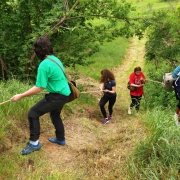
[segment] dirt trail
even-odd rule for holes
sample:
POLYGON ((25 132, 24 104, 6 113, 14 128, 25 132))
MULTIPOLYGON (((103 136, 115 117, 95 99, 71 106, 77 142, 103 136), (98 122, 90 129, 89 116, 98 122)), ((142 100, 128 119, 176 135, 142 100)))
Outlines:
MULTIPOLYGON (((48 162, 49 166, 52 170, 55 166, 58 170, 68 169, 72 170, 77 168, 77 162, 82 161, 84 157, 82 152, 86 151, 92 147, 98 151, 102 151, 101 143, 103 138, 108 138, 108 134, 112 138, 116 139, 116 135, 121 135, 123 139, 121 143, 112 151, 106 153, 106 158, 102 157, 99 158, 95 164, 102 163, 102 162, 108 165, 112 158, 120 158, 122 167, 118 167, 123 169, 125 165, 125 159, 127 155, 131 152, 133 148, 133 144, 139 141, 144 132, 138 120, 142 117, 136 114, 134 115, 128 115, 127 110, 130 103, 130 99, 129 92, 126 87, 126 84, 130 74, 137 65, 143 68, 144 60, 144 45, 145 41, 144 39, 140 41, 135 37, 131 39, 131 44, 127 52, 122 65, 119 67, 112 69, 114 73, 116 78, 117 88, 117 95, 118 93, 117 101, 114 108, 114 116, 112 120, 107 124, 103 126, 101 122, 102 118, 97 116, 100 112, 98 104, 95 104, 96 108, 85 107, 85 109, 76 109, 76 114, 70 118, 64 117, 64 121, 66 133, 66 137, 67 145, 63 147, 55 144, 48 142, 47 138, 53 135, 53 128, 51 124, 49 123, 50 128, 43 130, 40 140, 43 145, 42 150, 46 155, 45 161, 48 162), (52 129, 50 133, 49 129, 52 129)), ((99 84, 88 77, 85 82, 90 83, 93 90, 95 87, 99 88, 99 84)), ((100 174, 101 170, 97 168, 95 173, 100 174)), ((81 165, 87 162, 83 161, 81 165)), ((122 172, 122 178, 124 175, 122 172)), ((96 96, 99 97, 99 94, 96 96)))
POLYGON ((123 101, 123 108, 126 108, 126 111, 129 105, 130 101, 130 97, 128 95, 128 91, 126 87, 127 82, 129 78, 130 73, 133 72, 134 68, 134 67, 139 66, 143 69, 144 65, 144 60, 145 46, 145 39, 139 41, 137 37, 135 37, 131 40, 131 44, 129 48, 126 53, 123 63, 120 67, 116 69, 115 74, 116 75, 117 87, 119 94, 119 99, 123 101))

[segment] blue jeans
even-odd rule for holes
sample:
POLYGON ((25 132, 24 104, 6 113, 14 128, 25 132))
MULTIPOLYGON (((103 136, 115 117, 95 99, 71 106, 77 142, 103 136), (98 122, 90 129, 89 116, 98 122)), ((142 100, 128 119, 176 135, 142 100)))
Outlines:
POLYGON ((40 126, 39 117, 45 114, 46 113, 50 112, 50 117, 53 124, 55 128, 55 132, 57 140, 64 140, 65 138, 64 133, 65 135, 64 126, 62 120, 60 116, 61 111, 65 103, 68 101, 69 97, 70 96, 65 96, 60 94, 54 93, 48 93, 50 94, 46 94, 44 98, 37 103, 29 110, 28 115, 29 124, 30 132, 30 136, 29 140, 34 141, 38 140, 40 135, 40 126))

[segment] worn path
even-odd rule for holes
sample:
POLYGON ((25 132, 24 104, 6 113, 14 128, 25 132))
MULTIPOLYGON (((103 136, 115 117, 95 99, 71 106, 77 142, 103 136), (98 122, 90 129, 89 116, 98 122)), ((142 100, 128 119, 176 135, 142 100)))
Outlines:
MULTIPOLYGON (((141 66, 143 69, 144 59, 144 47, 145 39, 140 41, 135 37, 131 39, 131 44, 127 51, 126 55, 124 58, 122 65, 111 70, 115 73, 117 88, 117 101, 114 108, 114 115, 112 120, 107 125, 102 125, 98 103, 98 99, 100 98, 100 94, 96 93, 97 100, 97 104, 95 104, 95 108, 89 107, 79 108, 76 106, 69 111, 71 115, 71 110, 75 110, 74 115, 66 117, 67 112, 62 114, 64 121, 66 133, 66 137, 67 145, 62 147, 56 144, 53 144, 48 141, 48 137, 52 137, 54 134, 54 129, 49 119, 49 114, 46 115, 41 118, 41 128, 42 130, 40 140, 43 146, 39 152, 36 152, 37 156, 42 156, 42 161, 46 162, 41 170, 44 171, 43 168, 47 168, 47 174, 51 174, 51 172, 77 172, 81 179, 90 180, 91 175, 95 179, 107 179, 111 173, 112 168, 117 168, 123 170, 118 172, 118 178, 127 180, 126 165, 126 158, 132 151, 134 146, 141 140, 144 135, 144 130, 141 124, 140 125, 141 114, 136 114, 128 115, 127 110, 130 103, 130 98, 128 89, 126 87, 129 75, 133 70, 135 66, 141 66)), ((99 88, 99 84, 91 79, 87 78, 82 81, 86 87, 87 85, 89 90, 99 88)), ((34 174, 36 169, 40 170, 40 167, 36 167, 33 163, 27 165, 29 169, 23 169, 22 175, 28 173, 32 168, 34 174)))

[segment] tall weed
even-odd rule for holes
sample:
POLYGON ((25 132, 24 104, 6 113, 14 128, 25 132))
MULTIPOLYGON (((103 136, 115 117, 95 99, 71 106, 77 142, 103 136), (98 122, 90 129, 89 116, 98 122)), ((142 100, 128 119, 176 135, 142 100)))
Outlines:
POLYGON ((179 142, 180 133, 179 129, 175 123, 172 119, 172 116, 169 115, 169 109, 163 111, 161 108, 155 108, 151 111, 148 111, 146 119, 143 122, 147 130, 147 135, 135 149, 129 158, 128 167, 130 171, 130 178, 137 179, 177 179, 179 174, 180 163, 180 140, 179 142))
MULTIPOLYGON (((17 102, 8 102, 1 105, 0 106, 0 141, 1 139, 0 149, 1 151, 6 149, 9 148, 10 144, 6 142, 9 142, 13 137, 13 139, 18 141, 16 138, 18 137, 18 133, 22 132, 19 128, 19 126, 23 127, 24 122, 27 122, 27 113, 29 109, 42 95, 36 95, 28 98, 25 98, 17 102), (16 136, 13 136, 15 132, 16 136)), ((20 93, 22 93, 27 90, 32 86, 27 84, 26 84, 14 79, 13 79, 6 82, 1 82, 0 85, 0 92, 1 90, 0 97, 0 102, 5 102, 10 99, 13 95, 20 93)))

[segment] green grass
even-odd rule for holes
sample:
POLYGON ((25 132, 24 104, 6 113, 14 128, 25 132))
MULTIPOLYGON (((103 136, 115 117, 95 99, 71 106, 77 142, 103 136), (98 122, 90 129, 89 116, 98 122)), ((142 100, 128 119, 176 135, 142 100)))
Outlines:
POLYGON ((129 40, 125 38, 120 37, 115 40, 109 43, 105 43, 104 45, 100 47, 100 51, 89 58, 90 60, 94 61, 94 63, 88 66, 77 66, 77 70, 81 73, 80 74, 94 78, 95 80, 99 80, 101 70, 106 68, 111 70, 116 67, 120 65, 122 63, 124 56, 124 55, 129 44, 129 40))
POLYGON ((180 153, 179 155, 180 147, 180 143, 179 139, 180 133, 179 129, 169 114, 169 110, 163 110, 160 108, 156 108, 147 112, 147 116, 143 123, 147 129, 147 137, 137 146, 132 154, 129 159, 128 167, 130 171, 130 177, 136 179, 145 179, 149 180, 154 179, 178 179, 179 173, 180 163, 179 165, 180 159, 180 153))
POLYGON ((130 15, 131 18, 136 17, 143 16, 140 14, 146 15, 148 17, 150 16, 151 17, 153 11, 155 11, 159 9, 163 9, 166 8, 167 10, 170 9, 175 9, 178 4, 178 0, 176 0, 169 2, 165 2, 158 0, 127 0, 127 2, 132 3, 133 7, 135 7, 137 11, 132 12, 130 15))
MULTIPOLYGON (((27 121, 27 113, 30 107, 43 96, 41 95, 37 95, 27 98, 25 98, 18 102, 11 102, 11 101, 4 104, 0 105, 0 132, 0 138, 1 142, 0 146, 0 150, 8 148, 8 144, 7 143, 8 139, 14 138, 13 137, 13 133, 16 133, 17 137, 20 131, 19 128, 24 121, 27 121)), ((24 92, 33 86, 23 83, 17 80, 13 79, 6 82, 7 83, 1 82, 0 85, 1 94, 0 97, 0 101, 1 103, 5 102, 10 99, 10 98, 16 94, 24 92)))
MULTIPOLYGON (((39 95, 35 95, 29 98, 25 98, 20 101, 16 102, 8 102, 0 106, 1 116, 0 114, 2 120, 3 117, 13 117, 13 119, 22 119, 19 117, 19 113, 26 112, 29 108, 31 106, 39 99, 43 96, 41 94, 39 95)), ((8 100, 10 100, 10 98, 16 94, 24 92, 34 85, 32 85, 26 84, 14 79, 10 80, 9 80, 5 83, 1 82, 0 85, 1 93, 0 98, 0 102, 4 102, 8 100)), ((23 115, 22 116, 23 118, 23 115)))
POLYGON ((159 0, 125 0, 128 2, 133 4, 133 6, 137 7, 138 10, 142 12, 145 10, 149 9, 151 7, 155 10, 161 8, 166 8, 171 7, 177 4, 178 2, 178 0, 177 0, 166 2, 159 0))

